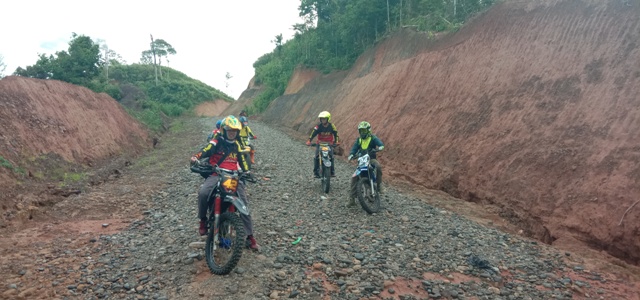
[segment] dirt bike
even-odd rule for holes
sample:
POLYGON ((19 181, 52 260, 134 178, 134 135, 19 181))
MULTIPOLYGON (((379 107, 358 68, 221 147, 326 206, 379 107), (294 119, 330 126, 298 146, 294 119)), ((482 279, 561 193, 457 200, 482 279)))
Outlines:
POLYGON ((377 150, 373 149, 365 153, 361 152, 363 151, 358 152, 358 165, 352 177, 357 177, 358 179, 356 187, 358 201, 366 212, 370 214, 377 213, 380 209, 380 198, 376 174, 376 167, 370 163, 370 157, 369 153, 377 152, 377 150))
POLYGON ((214 168, 207 162, 198 161, 190 167, 192 172, 198 173, 205 179, 214 173, 218 174, 218 183, 209 196, 208 205, 208 230, 205 249, 206 262, 211 272, 217 275, 229 274, 236 266, 240 259, 245 245, 245 231, 243 223, 238 214, 250 215, 249 210, 244 201, 238 196, 237 187, 241 180, 252 182, 256 180, 250 175, 239 171, 220 168, 214 168))
POLYGON ((332 148, 336 145, 331 145, 327 143, 311 143, 310 146, 320 146, 320 151, 318 157, 319 162, 318 167, 319 165, 319 173, 321 181, 321 190, 325 193, 329 193, 330 187, 331 170, 332 162, 333 150, 332 148))

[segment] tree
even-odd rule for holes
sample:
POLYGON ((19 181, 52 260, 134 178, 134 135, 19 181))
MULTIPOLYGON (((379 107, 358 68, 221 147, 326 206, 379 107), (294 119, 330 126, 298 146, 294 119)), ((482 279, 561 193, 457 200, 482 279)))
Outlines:
POLYGON ((99 65, 100 61, 100 52, 99 45, 93 42, 90 37, 73 33, 72 39, 69 43, 68 51, 62 51, 56 52, 56 63, 52 64, 53 68, 53 74, 52 78, 80 85, 86 86, 89 81, 99 75, 100 71, 99 65))
POLYGON ((225 77, 226 81, 225 79, 225 84, 227 92, 228 94, 229 92, 229 87, 230 83, 229 82, 232 77, 233 79, 233 76, 228 72, 227 71, 225 77))
POLYGON ((282 34, 277 34, 279 35, 276 35, 274 40, 270 41, 273 42, 276 46, 276 51, 279 52, 280 52, 283 44, 283 38, 282 34))
MULTIPOLYGON (((156 39, 154 40, 152 34, 151 36, 150 49, 142 51, 140 61, 143 64, 153 64, 156 71, 155 72, 160 74, 160 78, 162 78, 162 71, 160 67, 162 63, 163 56, 168 63, 168 55, 174 55, 177 53, 171 44, 162 39, 156 39)), ((156 75, 156 86, 157 84, 157 73, 156 75)))
POLYGON ((108 44, 102 39, 99 39, 95 42, 98 44, 101 51, 100 56, 99 65, 104 68, 105 77, 108 81, 109 77, 109 67, 112 65, 117 65, 126 64, 123 58, 117 53, 113 50, 109 48, 108 44))
POLYGON ((3 55, 0 54, 0 78, 4 77, 4 72, 6 68, 6 64, 4 63, 4 59, 3 55))
POLYGON ((154 40, 152 35, 150 33, 151 42, 150 47, 151 53, 153 56, 153 61, 155 77, 155 84, 157 87, 158 83, 158 66, 156 62, 156 54, 154 44, 154 40))
POLYGON ((32 66, 28 66, 24 69, 19 66, 14 73, 15 75, 42 79, 55 79, 79 85, 88 86, 90 82, 100 74, 100 52, 99 45, 95 43, 87 36, 72 33, 72 39, 69 43, 69 47, 67 51, 59 51, 54 55, 39 54, 39 60, 32 66))
POLYGON ((148 65, 153 64, 153 54, 152 50, 144 50, 146 51, 142 51, 140 61, 141 64, 146 64, 148 65))
MULTIPOLYGON (((176 53, 175 49, 168 43, 162 39, 158 39, 152 42, 152 49, 154 50, 155 54, 158 58, 158 66, 162 66, 162 57, 163 59, 163 56, 168 63, 168 56, 171 55, 175 55, 176 53)), ((159 70, 160 76, 162 79, 162 71, 160 67, 159 70)))
POLYGON ((57 68, 53 66, 57 63, 55 56, 51 55, 47 56, 44 54, 39 54, 39 58, 35 65, 27 66, 26 69, 19 67, 14 71, 13 75, 25 77, 35 78, 42 79, 49 79, 53 78, 54 70, 57 68))

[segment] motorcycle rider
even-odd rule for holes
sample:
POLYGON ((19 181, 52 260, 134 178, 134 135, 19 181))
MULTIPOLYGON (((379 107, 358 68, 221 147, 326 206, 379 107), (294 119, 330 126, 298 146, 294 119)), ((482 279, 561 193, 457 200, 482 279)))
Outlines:
POLYGON ((254 160, 255 150, 254 145, 252 145, 248 144, 248 138, 250 137, 253 139, 257 139, 257 136, 253 134, 253 133, 249 126, 248 127, 248 122, 247 117, 243 116, 239 118, 242 125, 242 128, 239 134, 244 146, 245 147, 249 146, 250 150, 250 156, 251 164, 255 164, 255 158, 254 160))
MULTIPOLYGON (((224 119, 221 127, 221 131, 217 138, 212 139, 209 144, 191 158, 191 162, 193 163, 200 159, 209 157, 209 162, 211 165, 230 170, 238 170, 239 166, 244 172, 249 172, 248 167, 243 157, 240 153, 241 147, 238 135, 241 128, 241 124, 235 116, 230 115, 224 119)), ((199 231, 199 235, 206 235, 207 231, 206 225, 207 217, 207 204, 208 198, 211 192, 216 186, 218 182, 218 175, 214 173, 207 178, 200 188, 198 195, 198 217, 200 218, 199 231)), ((253 226, 251 216, 241 214, 240 216, 243 222, 250 248, 254 250, 260 250, 253 233, 253 226)), ((249 207, 249 200, 247 196, 244 181, 239 181, 237 188, 238 195, 249 207)))
MULTIPOLYGON (((381 151, 384 149, 384 145, 379 138, 371 133, 371 124, 365 121, 359 122, 358 128, 359 136, 354 143, 348 157, 348 161, 354 159, 359 151, 366 153, 372 149, 377 149, 377 151, 381 151)), ((376 158, 376 152, 370 152, 370 163, 376 168, 376 174, 378 193, 382 194, 382 169, 380 164, 376 158)), ((355 206, 355 197, 357 197, 357 189, 356 191, 358 177, 351 177, 351 190, 347 206, 355 206)))
POLYGON ((216 129, 215 129, 208 135, 207 142, 212 140, 213 139, 217 137, 220 132, 220 128, 222 123, 224 119, 221 119, 216 122, 216 129))
MULTIPOLYGON (((331 118, 331 114, 327 111, 322 111, 318 116, 320 123, 314 127, 309 139, 306 143, 309 146, 316 135, 318 136, 318 146, 317 144, 314 160, 314 168, 313 170, 315 178, 319 178, 319 162, 318 158, 320 150, 320 143, 327 143, 330 145, 339 145, 339 141, 338 132, 334 124, 330 123, 331 118)), ((335 177, 335 170, 334 165, 333 150, 330 146, 331 166, 331 177, 335 177)))

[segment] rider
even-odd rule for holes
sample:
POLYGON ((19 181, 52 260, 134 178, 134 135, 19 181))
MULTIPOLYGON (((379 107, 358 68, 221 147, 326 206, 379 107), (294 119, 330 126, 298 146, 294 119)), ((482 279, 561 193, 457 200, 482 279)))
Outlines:
POLYGON ((219 135, 220 131, 220 128, 222 123, 224 119, 221 119, 216 122, 216 129, 213 130, 209 135, 207 139, 207 141, 209 141, 215 138, 219 135))
MULTIPOLYGON (((365 121, 359 122, 358 128, 359 136, 352 147, 348 160, 352 160, 359 151, 367 152, 372 149, 376 149, 377 151, 381 151, 384 149, 384 145, 380 139, 371 133, 371 124, 365 121)), ((375 166, 378 186, 378 193, 382 194, 382 169, 380 164, 376 158, 376 152, 369 152, 371 165, 375 166)), ((351 182, 351 192, 349 196, 348 206, 352 206, 355 205, 355 198, 357 194, 356 190, 358 177, 352 177, 351 182)))
MULTIPOLYGON (((225 169, 232 170, 237 170, 239 166, 243 171, 248 172, 248 167, 241 154, 240 156, 241 146, 238 137, 239 132, 241 128, 241 124, 235 116, 230 115, 224 119, 221 128, 221 132, 218 137, 211 140, 209 144, 191 158, 191 162, 193 163, 200 159, 209 157, 209 162, 213 167, 218 166, 225 169)), ((198 215, 200 219, 199 228, 199 234, 204 236, 207 232, 206 224, 207 218, 207 206, 208 198, 218 181, 218 175, 215 173, 208 177, 202 185, 198 194, 198 215)), ((251 249, 258 251, 259 247, 253 235, 253 226, 251 216, 240 214, 242 219, 251 249)), ((249 200, 246 194, 245 183, 240 181, 237 187, 238 196, 249 206, 249 200)))
MULTIPOLYGON (((306 144, 311 146, 311 142, 316 135, 318 136, 318 145, 316 149, 314 161, 314 170, 313 170, 315 178, 319 178, 319 163, 318 159, 319 153, 319 143, 327 143, 331 145, 339 145, 338 132, 334 124, 330 123, 331 118, 331 114, 326 111, 322 111, 318 116, 320 123, 316 126, 314 128, 306 144)), ((331 155, 331 177, 335 177, 334 160, 333 155, 333 151, 330 147, 331 155)))
POLYGON ((255 164, 254 156, 255 154, 255 150, 254 145, 248 144, 248 138, 250 137, 253 139, 257 139, 257 136, 253 134, 253 133, 248 125, 248 122, 247 117, 243 116, 239 118, 242 125, 242 128, 239 134, 244 146, 248 146, 250 149, 250 154, 251 164, 255 164))

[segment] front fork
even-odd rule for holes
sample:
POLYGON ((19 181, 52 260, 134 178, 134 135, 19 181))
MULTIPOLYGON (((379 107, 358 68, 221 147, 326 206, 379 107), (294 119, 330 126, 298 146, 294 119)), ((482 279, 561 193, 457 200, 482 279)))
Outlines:
POLYGON ((377 192, 376 186, 376 182, 374 182, 374 181, 371 174, 372 171, 376 171, 372 169, 370 165, 368 169, 369 170, 368 175, 370 182, 371 193, 372 197, 375 197, 377 192))
POLYGON ((375 197, 377 192, 376 189, 375 184, 377 184, 373 181, 374 180, 370 178, 370 182, 371 194, 374 198, 375 197))
POLYGON ((221 199, 218 195, 214 200, 214 218, 213 222, 211 226, 211 230, 213 230, 214 237, 213 240, 213 250, 216 250, 218 246, 217 242, 219 238, 218 225, 219 220, 221 211, 221 199))
MULTIPOLYGON (((217 249, 218 245, 217 241, 219 240, 219 225, 218 227, 221 210, 222 200, 219 195, 214 200, 214 221, 212 225, 212 228, 214 235, 213 251, 217 249)), ((231 205, 228 209, 229 212, 235 212, 235 206, 231 205)), ((228 231, 229 237, 231 232, 229 232, 228 231)), ((231 228, 229 228, 229 231, 231 231, 231 228)))

